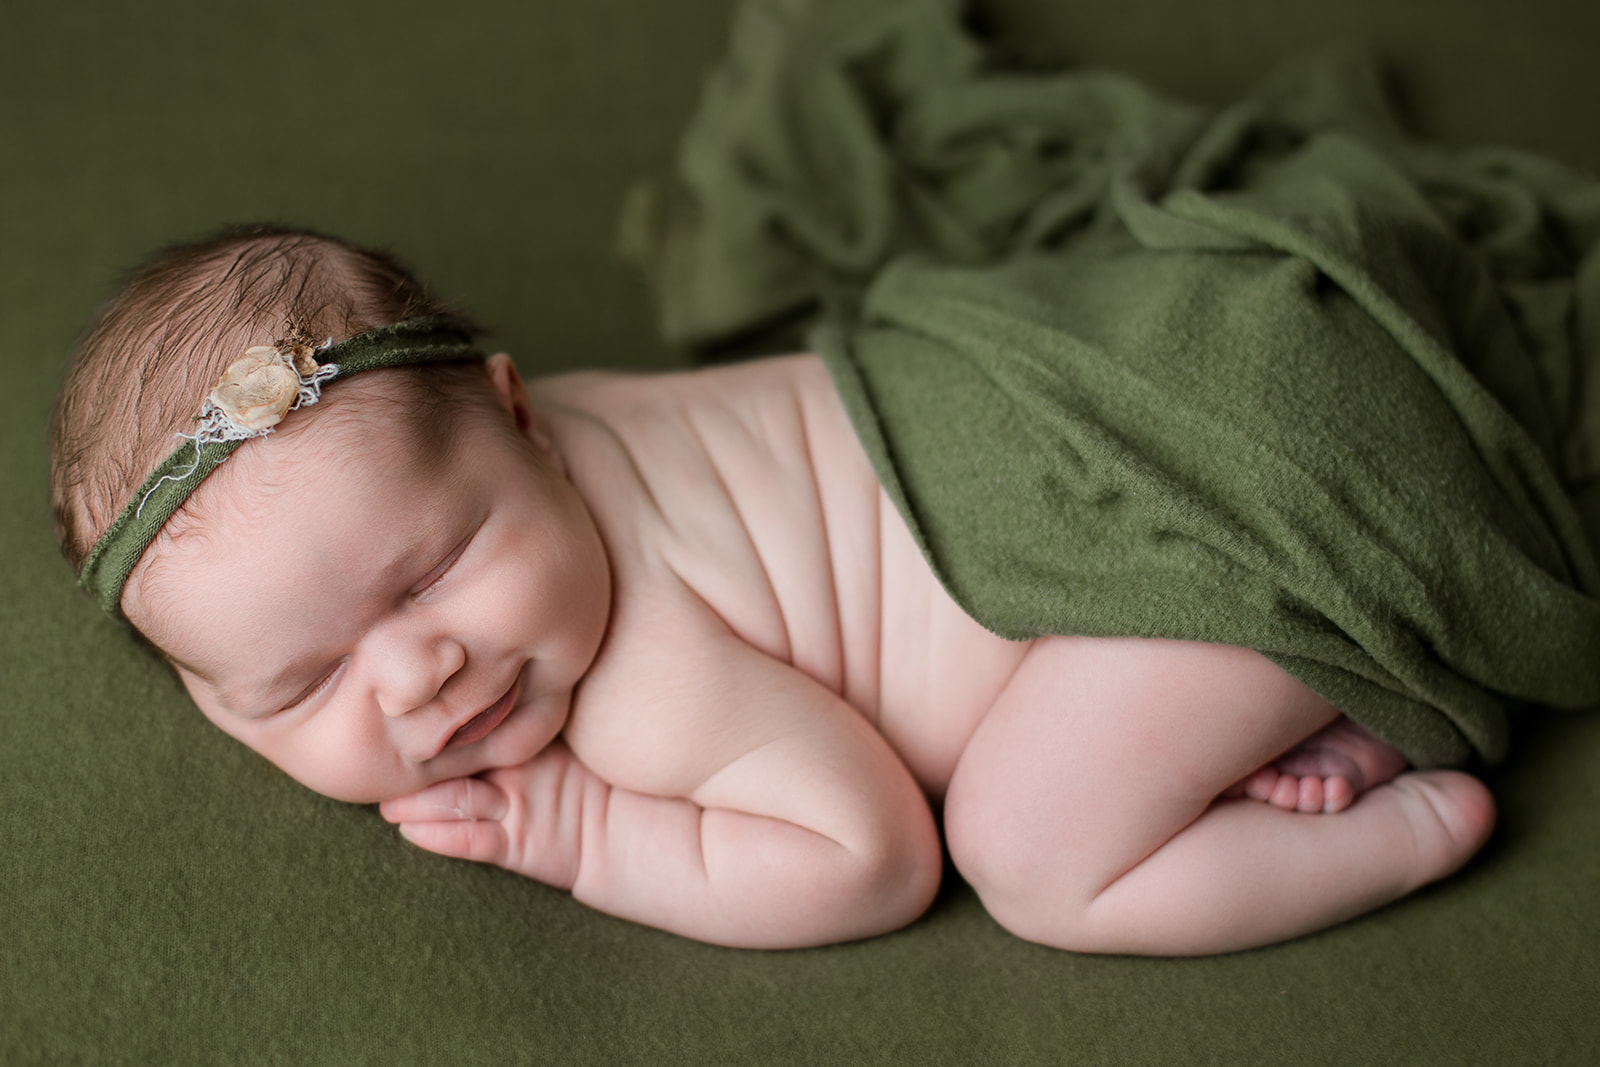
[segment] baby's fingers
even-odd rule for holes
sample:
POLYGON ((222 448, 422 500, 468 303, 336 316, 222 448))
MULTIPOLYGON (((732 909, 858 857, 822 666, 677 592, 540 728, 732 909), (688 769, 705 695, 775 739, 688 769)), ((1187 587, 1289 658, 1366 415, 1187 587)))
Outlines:
POLYGON ((508 838, 500 822, 509 809, 508 797, 499 787, 481 779, 459 778, 437 783, 416 793, 386 801, 380 805, 380 812, 387 821, 399 824, 401 835, 414 844, 429 851, 452 857, 503 865, 508 851, 508 838))
MULTIPOLYGON (((596 782, 558 741, 528 763, 486 771, 482 777, 451 779, 379 805, 383 818, 398 825, 405 839, 424 849, 447 856, 494 864, 551 885, 570 890, 577 876, 583 788, 596 782)), ((603 808, 603 797, 593 802, 603 808)))
POLYGON ((383 802, 378 809, 383 817, 392 823, 445 822, 468 820, 498 820, 506 815, 509 805, 506 795, 498 786, 477 778, 459 778, 437 783, 418 792, 383 802))
POLYGON ((410 842, 428 851, 451 857, 504 866, 508 850, 507 835, 499 822, 470 820, 472 821, 442 821, 400 822, 399 831, 410 842))

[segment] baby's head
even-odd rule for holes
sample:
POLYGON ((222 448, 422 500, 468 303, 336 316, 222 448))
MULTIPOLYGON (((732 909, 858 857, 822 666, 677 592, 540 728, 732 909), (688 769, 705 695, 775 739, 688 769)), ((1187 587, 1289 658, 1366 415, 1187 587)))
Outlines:
POLYGON ((594 658, 609 614, 609 571, 600 539, 508 357, 482 358, 470 349, 469 332, 389 257, 321 235, 251 226, 164 251, 135 272, 84 332, 58 401, 52 428, 52 498, 62 550, 78 569, 169 661, 207 717, 311 788, 342 800, 369 801, 408 793, 435 781, 526 761, 561 730, 574 687, 594 658), (289 401, 237 408, 218 380, 262 364, 299 387, 299 402, 267 434, 224 445, 210 438, 247 436, 289 401), (218 464, 210 475, 192 472, 197 446, 174 436, 194 433, 204 404, 207 418, 199 453, 218 464), (145 481, 171 455, 170 477, 153 489, 145 481), (111 559, 131 562, 125 585, 111 559), (153 533, 147 548, 128 532, 153 533))

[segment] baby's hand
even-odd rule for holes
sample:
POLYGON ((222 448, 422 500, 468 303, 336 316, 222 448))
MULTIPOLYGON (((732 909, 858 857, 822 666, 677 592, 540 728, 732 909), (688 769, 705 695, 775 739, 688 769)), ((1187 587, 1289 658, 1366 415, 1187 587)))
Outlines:
POLYGON ((524 765, 493 769, 475 777, 442 781, 415 793, 383 802, 379 810, 386 820, 398 824, 401 834, 419 847, 447 856, 494 864, 568 891, 577 879, 580 855, 581 813, 586 792, 608 788, 576 759, 562 742, 558 740, 524 765))

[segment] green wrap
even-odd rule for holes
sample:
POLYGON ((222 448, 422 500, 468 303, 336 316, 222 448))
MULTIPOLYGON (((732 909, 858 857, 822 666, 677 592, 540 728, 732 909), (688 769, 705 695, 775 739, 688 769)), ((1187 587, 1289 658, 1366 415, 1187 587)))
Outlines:
POLYGON ((1096 72, 1032 73, 999 70, 940 0, 863 4, 761 0, 741 9, 730 55, 711 80, 681 151, 677 179, 636 196, 623 235, 657 282, 668 337, 699 344, 814 311, 812 335, 883 481, 948 590, 978 621, 1009 638, 1049 634, 1140 635, 1229 643, 1261 650, 1423 766, 1504 757, 1513 706, 1586 707, 1600 701, 1600 577, 1573 495, 1593 503, 1600 460, 1600 183, 1546 161, 1506 151, 1451 153, 1409 140, 1392 118, 1369 63, 1338 53, 1290 66, 1241 103, 1218 112, 1171 102, 1124 78, 1096 72))

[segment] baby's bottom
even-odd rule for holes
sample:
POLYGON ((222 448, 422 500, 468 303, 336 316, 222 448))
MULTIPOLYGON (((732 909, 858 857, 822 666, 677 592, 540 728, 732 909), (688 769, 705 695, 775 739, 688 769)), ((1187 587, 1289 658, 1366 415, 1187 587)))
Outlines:
POLYGON ((1494 820, 1493 800, 1478 779, 1450 771, 1404 772, 1363 792, 1339 814, 1307 814, 1242 794, 1272 763, 1340 719, 1338 710, 1262 656, 1244 649, 1183 642, 1054 638, 1037 643, 968 742, 945 796, 945 830, 954 861, 996 919, 1019 936, 1073 950, 1141 954, 1202 954, 1236 950, 1295 937, 1371 910, 1458 869, 1486 841, 1494 820))

